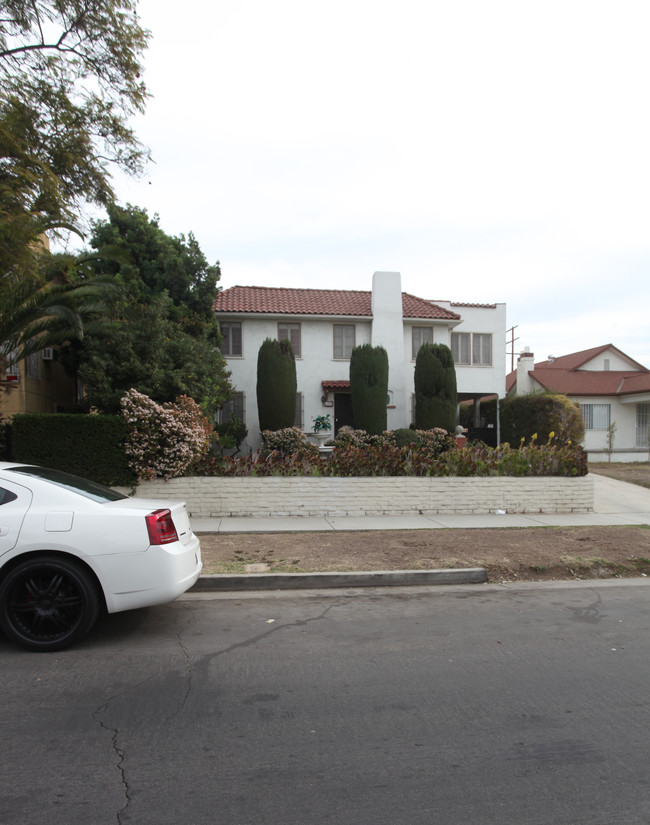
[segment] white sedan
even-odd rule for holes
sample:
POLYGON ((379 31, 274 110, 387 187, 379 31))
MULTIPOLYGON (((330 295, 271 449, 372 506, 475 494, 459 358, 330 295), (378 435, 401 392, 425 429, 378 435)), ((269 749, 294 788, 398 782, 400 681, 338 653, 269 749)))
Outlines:
POLYGON ((185 502, 174 503, 128 497, 106 487, 57 470, 0 461, 0 627, 7 637, 30 650, 55 651, 76 642, 91 629, 102 609, 110 613, 172 601, 195 583, 202 569, 199 539, 192 533, 185 502))

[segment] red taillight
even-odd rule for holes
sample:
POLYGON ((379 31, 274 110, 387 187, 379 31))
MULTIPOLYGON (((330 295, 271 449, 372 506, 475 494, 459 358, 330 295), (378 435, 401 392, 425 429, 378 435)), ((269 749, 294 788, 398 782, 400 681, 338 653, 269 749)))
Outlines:
POLYGON ((149 537, 150 545, 159 545, 178 541, 178 537, 174 523, 169 509, 160 509, 148 514, 145 518, 149 537))

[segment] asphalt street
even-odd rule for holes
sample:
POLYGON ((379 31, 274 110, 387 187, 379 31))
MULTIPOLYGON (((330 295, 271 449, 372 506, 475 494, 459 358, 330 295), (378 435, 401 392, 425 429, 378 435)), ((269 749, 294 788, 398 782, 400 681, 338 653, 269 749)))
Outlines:
POLYGON ((0 775, 0 821, 16 825, 83 825, 109 823, 218 825, 439 825, 646 825, 650 820, 650 698, 650 596, 647 579, 616 582, 309 591, 284 593, 188 594, 174 604, 106 617, 80 646, 55 654, 28 654, 0 640, 4 692, 0 717, 3 747, 0 775))

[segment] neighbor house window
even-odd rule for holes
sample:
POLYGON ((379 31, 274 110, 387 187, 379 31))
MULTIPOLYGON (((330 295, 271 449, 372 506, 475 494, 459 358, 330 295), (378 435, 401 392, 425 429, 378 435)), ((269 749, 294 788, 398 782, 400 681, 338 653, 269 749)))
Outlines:
POLYGON ((412 328, 412 359, 415 360, 420 349, 423 344, 433 344, 433 327, 416 327, 418 326, 412 328))
POLYGON ((580 404, 585 424, 586 430, 607 430, 610 425, 611 419, 611 405, 599 403, 586 403, 580 404))
POLYGON ((333 357, 336 359, 349 359, 355 344, 355 325, 333 324, 333 357))
POLYGON ((451 333, 451 348, 454 364, 467 365, 471 364, 470 357, 471 336, 470 333, 451 333))
POLYGON ((459 365, 472 365, 492 366, 492 335, 483 333, 451 333, 451 351, 454 364, 459 365))
POLYGON ((27 356, 25 360, 25 375, 30 378, 39 379, 40 377, 40 367, 41 353, 39 352, 27 356))
POLYGON ((235 392, 230 400, 224 403, 223 407, 217 412, 218 424, 226 424, 232 421, 233 418, 237 418, 243 423, 245 423, 245 397, 243 392, 235 392))
POLYGON ((303 401, 304 397, 302 392, 296 392, 296 402, 295 415, 294 426, 300 429, 303 429, 304 423, 304 405, 303 401))
POLYGON ((241 322, 220 322, 220 329, 223 340, 221 349, 222 355, 234 357, 242 356, 242 326, 241 322))
POLYGON ((640 403, 636 405, 636 447, 649 447, 650 412, 650 403, 640 403))
POLYGON ((294 355, 297 359, 301 357, 301 325, 298 323, 285 323, 283 322, 278 324, 278 340, 289 340, 292 346, 294 355))

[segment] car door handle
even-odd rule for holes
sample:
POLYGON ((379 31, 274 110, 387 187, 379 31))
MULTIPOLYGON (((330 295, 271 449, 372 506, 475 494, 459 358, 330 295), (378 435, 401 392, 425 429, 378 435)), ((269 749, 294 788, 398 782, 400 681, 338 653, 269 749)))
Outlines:
POLYGON ((9 528, 5 526, 0 526, 0 537, 7 535, 9 531, 9 528))

